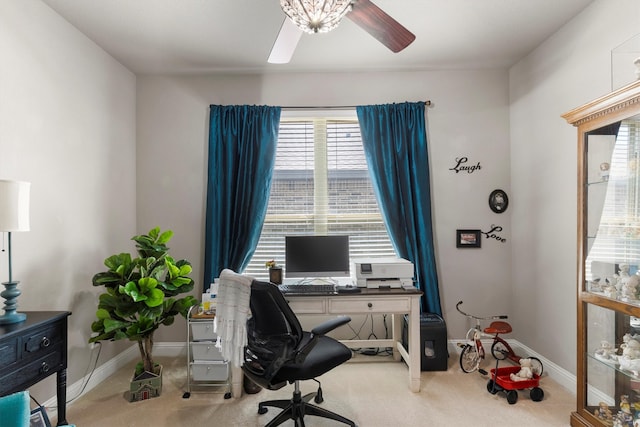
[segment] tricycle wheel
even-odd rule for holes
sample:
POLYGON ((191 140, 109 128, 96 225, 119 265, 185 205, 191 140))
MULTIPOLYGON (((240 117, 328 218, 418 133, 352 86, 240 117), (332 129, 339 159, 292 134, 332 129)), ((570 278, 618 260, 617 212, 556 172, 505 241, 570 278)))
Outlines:
POLYGON ((503 343, 499 341, 495 341, 492 346, 491 349, 492 354, 494 358, 498 360, 502 360, 506 359, 506 358, 509 353, 506 347, 503 343))
POLYGON ((478 352, 474 346, 467 344, 463 348, 460 355, 460 366, 462 370, 466 373, 470 373, 476 371, 479 366, 479 356, 478 352))
POLYGON ((532 400, 538 402, 538 401, 542 401, 544 397, 544 393, 542 389, 538 387, 534 387, 530 392, 530 396, 532 400))
POLYGON ((494 380, 489 380, 487 384, 487 388, 488 392, 492 394, 496 394, 498 391, 497 385, 496 385, 494 380))
POLYGON ((518 394, 516 390, 509 390, 507 393, 507 400, 509 404, 514 404, 517 402, 518 398, 518 394))

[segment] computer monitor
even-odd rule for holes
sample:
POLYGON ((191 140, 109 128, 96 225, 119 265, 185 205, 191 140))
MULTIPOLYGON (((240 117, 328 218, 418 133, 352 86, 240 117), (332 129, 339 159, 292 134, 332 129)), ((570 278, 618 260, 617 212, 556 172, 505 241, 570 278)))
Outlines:
POLYGON ((345 277, 350 276, 349 241, 349 236, 344 235, 326 236, 311 235, 307 236, 285 236, 285 276, 289 278, 345 277))

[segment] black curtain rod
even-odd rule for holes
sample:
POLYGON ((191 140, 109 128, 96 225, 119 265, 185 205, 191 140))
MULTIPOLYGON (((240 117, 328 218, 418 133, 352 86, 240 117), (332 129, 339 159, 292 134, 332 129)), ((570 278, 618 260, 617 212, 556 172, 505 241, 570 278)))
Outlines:
MULTIPOLYGON (((330 110, 335 109, 335 110, 342 109, 354 109, 357 107, 355 106, 282 106, 281 109, 291 110, 314 109, 326 110, 330 110)), ((426 101, 424 101, 424 102, 426 106, 430 106, 432 101, 428 100, 426 101)))

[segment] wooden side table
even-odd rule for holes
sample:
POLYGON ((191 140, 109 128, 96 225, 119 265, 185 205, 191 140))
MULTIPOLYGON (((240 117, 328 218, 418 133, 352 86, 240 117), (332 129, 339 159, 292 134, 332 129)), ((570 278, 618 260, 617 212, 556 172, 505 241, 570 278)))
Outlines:
POLYGON ((67 320, 71 312, 61 311, 38 311, 36 312, 25 312, 28 318, 23 322, 6 325, 0 325, 0 396, 9 394, 24 390, 53 374, 57 373, 57 388, 58 426, 66 425, 66 379, 67 357, 67 320))

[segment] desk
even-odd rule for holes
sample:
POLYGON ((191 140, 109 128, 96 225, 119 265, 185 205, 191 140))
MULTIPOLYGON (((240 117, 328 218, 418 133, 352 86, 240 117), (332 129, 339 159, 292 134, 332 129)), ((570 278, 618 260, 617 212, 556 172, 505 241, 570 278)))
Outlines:
POLYGON ((421 359, 420 346, 420 298, 423 293, 417 289, 387 289, 383 290, 362 288, 361 293, 349 293, 334 295, 284 295, 296 315, 314 314, 319 315, 392 314, 392 339, 347 340, 342 342, 350 348, 375 347, 392 347, 394 360, 399 361, 403 358, 409 366, 409 386, 411 391, 420 392, 421 359), (402 344, 402 327, 404 314, 408 314, 408 352, 402 344))
POLYGON ((0 396, 9 394, 27 389, 52 374, 57 373, 57 386, 58 426, 66 425, 66 379, 67 357, 67 319, 71 312, 25 312, 28 318, 23 322, 0 326, 0 396))

